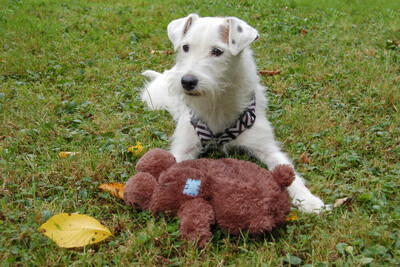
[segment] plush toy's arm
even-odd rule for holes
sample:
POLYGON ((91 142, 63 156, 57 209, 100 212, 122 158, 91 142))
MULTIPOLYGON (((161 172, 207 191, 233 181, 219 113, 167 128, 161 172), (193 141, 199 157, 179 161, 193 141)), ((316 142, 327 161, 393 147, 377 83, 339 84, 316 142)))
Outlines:
POLYGON ((180 230, 183 238, 193 241, 197 241, 197 243, 200 247, 204 247, 209 240, 210 240, 212 235, 210 229, 210 225, 214 223, 215 219, 215 215, 214 211, 212 207, 208 202, 201 198, 195 198, 197 199, 190 200, 184 203, 181 207, 178 213, 180 220, 180 230))

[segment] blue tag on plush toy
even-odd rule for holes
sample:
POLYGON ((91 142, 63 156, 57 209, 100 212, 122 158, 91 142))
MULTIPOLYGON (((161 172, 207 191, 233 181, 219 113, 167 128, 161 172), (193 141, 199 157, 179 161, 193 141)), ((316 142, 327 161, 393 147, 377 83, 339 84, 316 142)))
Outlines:
POLYGON ((196 196, 198 195, 201 183, 201 180, 188 179, 186 183, 185 187, 183 191, 184 194, 191 196, 196 196))

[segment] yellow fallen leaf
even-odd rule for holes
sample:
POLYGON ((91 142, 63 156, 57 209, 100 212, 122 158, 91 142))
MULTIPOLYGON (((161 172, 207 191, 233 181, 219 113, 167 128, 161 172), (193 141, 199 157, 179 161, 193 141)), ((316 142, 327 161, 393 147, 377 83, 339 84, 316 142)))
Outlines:
POLYGON ((124 188, 124 184, 118 183, 108 183, 106 184, 102 184, 98 186, 98 189, 101 189, 108 192, 112 195, 118 198, 123 199, 124 188))
POLYGON ((66 157, 71 157, 77 154, 77 152, 69 152, 63 151, 65 152, 60 152, 59 155, 60 158, 63 159, 68 158, 66 157))
POLYGON ((128 152, 129 152, 135 155, 136 156, 137 156, 143 151, 143 147, 141 143, 140 142, 136 142, 138 143, 134 146, 128 148, 128 152))
POLYGON ((62 213, 52 217, 45 223, 40 226, 38 230, 45 235, 54 241, 58 246, 66 248, 81 247, 101 241, 112 235, 110 231, 94 218, 83 214, 76 214, 62 213))
POLYGON ((299 219, 299 214, 298 210, 293 210, 295 211, 291 211, 288 215, 286 219, 286 221, 295 221, 299 219))

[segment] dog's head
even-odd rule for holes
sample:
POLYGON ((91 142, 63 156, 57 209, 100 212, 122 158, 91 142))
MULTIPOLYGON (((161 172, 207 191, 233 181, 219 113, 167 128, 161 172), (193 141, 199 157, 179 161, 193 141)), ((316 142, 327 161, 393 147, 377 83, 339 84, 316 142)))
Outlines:
POLYGON ((214 94, 218 94, 218 90, 225 90, 233 81, 231 76, 235 75, 234 69, 242 51, 248 47, 251 43, 259 38, 258 32, 244 21, 234 17, 209 17, 201 18, 195 14, 190 14, 189 16, 172 21, 168 26, 168 35, 174 46, 174 50, 178 53, 176 65, 171 73, 170 81, 172 90, 179 90, 189 96, 199 96, 209 93, 214 94))

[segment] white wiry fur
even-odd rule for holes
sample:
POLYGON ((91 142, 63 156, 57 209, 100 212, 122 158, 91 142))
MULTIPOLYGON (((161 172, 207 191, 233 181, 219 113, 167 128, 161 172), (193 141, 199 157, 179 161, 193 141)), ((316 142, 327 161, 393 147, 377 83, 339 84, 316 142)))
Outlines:
MULTIPOLYGON (((233 17, 225 18, 201 18, 195 14, 171 22, 168 27, 168 35, 177 53, 176 65, 162 74, 149 70, 142 73, 151 79, 142 92, 142 98, 152 109, 166 109, 172 114, 177 123, 175 131, 172 138, 171 151, 178 161, 197 158, 201 150, 201 144, 190 121, 190 112, 207 124, 212 133, 218 133, 233 124, 250 103, 252 95, 256 95, 256 119, 252 127, 244 132, 235 139, 223 145, 222 149, 227 152, 231 146, 244 147, 272 170, 278 164, 292 164, 285 154, 281 150, 274 137, 273 128, 265 116, 266 100, 257 72, 256 66, 249 45, 258 38, 258 32, 243 21, 233 17), (181 80, 184 75, 192 75, 198 79, 198 83, 190 90, 184 88, 181 80), (212 53, 216 49, 223 54, 212 53)), ((297 174, 294 181, 288 189, 295 205, 305 212, 319 212, 326 208, 323 202, 306 188, 303 179, 297 174)))

